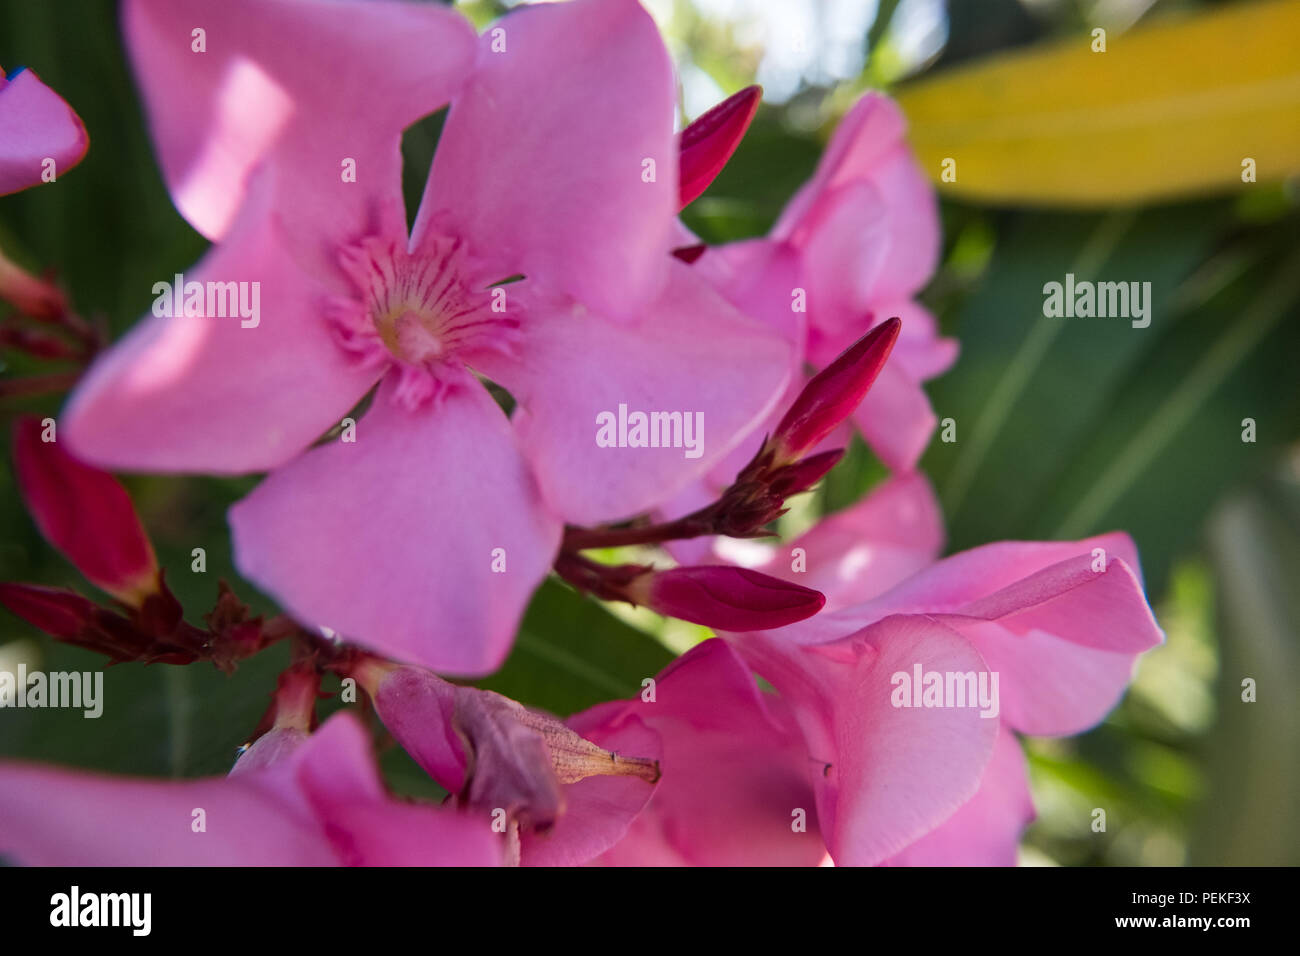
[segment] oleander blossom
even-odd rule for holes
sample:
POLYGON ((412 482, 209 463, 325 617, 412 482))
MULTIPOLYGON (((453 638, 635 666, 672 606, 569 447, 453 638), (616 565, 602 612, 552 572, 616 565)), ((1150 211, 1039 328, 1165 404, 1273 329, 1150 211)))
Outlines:
POLYGON ((406 3, 133 0, 124 5, 123 28, 166 181, 179 210, 215 246, 184 278, 196 283, 259 283, 260 319, 252 328, 220 317, 149 317, 95 365, 69 402, 61 426, 73 451, 96 465, 121 470, 272 474, 230 513, 237 566, 300 620, 338 633, 387 655, 462 676, 490 672, 506 655, 523 608, 555 556, 562 525, 622 520, 660 504, 724 457, 774 407, 791 375, 793 353, 777 334, 731 307, 699 274, 667 254, 678 200, 673 69, 654 24, 635 0, 583 0, 516 10, 479 41, 460 14, 437 5, 406 3), (700 411, 707 426, 699 459, 668 448, 600 448, 594 440, 597 415, 620 406, 700 411), (415 225, 408 234, 400 193, 402 130, 451 103, 415 225), (505 388, 518 405, 508 419, 484 379, 505 388), (356 430, 309 447, 347 415, 356 430), (206 25, 206 52, 192 51, 194 25, 206 25), (368 411, 351 411, 373 390, 368 411))
MULTIPOLYGON (((1138 655, 1164 640, 1143 594, 1136 552, 1126 534, 1110 534, 1074 542, 1003 542, 957 554, 900 577, 917 555, 900 553, 877 564, 862 564, 853 589, 839 592, 856 603, 785 628, 729 635, 698 645, 657 677, 655 699, 604 704, 574 719, 596 734, 602 722, 637 718, 662 738, 662 776, 648 805, 601 861, 613 865, 811 865, 828 860, 838 865, 1015 865, 1020 835, 1035 814, 1017 733, 1047 736, 1076 734, 1099 722, 1123 695, 1138 655), (899 706, 897 674, 912 675, 921 672, 964 675, 995 689, 994 706, 899 706), (767 680, 776 693, 759 692, 754 673, 767 680)), ((857 546, 887 545, 899 528, 882 506, 886 496, 855 519, 857 546)), ((838 533, 827 536, 815 560, 842 567, 833 549, 847 539, 838 533)))

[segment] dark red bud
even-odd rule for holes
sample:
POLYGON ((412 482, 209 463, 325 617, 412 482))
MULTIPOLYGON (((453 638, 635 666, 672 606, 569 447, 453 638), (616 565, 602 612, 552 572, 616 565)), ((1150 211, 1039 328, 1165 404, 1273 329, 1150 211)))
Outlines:
POLYGON ((92 626, 100 610, 94 603, 72 591, 18 583, 0 583, 0 604, 35 627, 56 638, 66 640, 77 638, 87 628, 92 626))
POLYGON ((655 573, 649 581, 645 605, 662 614, 721 630, 734 631, 761 630, 785 626, 815 615, 825 605, 825 597, 820 592, 747 569, 730 566, 698 566, 677 568, 655 573))
POLYGON ((778 470, 771 481, 770 493, 783 499, 807 490, 821 480, 841 459, 845 453, 845 449, 836 449, 818 453, 778 470))
POLYGON ((901 323, 897 317, 889 319, 872 329, 809 381, 777 426, 771 441, 775 465, 798 461, 856 409, 883 367, 899 334, 901 323))
POLYGON ((18 583, 2 583, 0 587, 0 603, 15 614, 58 640, 106 655, 115 662, 138 661, 149 663, 188 664, 204 657, 203 635, 182 623, 174 633, 161 637, 144 632, 135 622, 111 610, 104 609, 72 591, 18 583))
POLYGON ((81 463, 66 453, 57 441, 44 441, 45 427, 34 415, 18 419, 14 428, 14 458, 17 483, 31 515, 47 540, 67 557, 91 582, 129 605, 140 607, 148 596, 159 592, 158 568, 152 547, 124 487, 108 473, 81 463))
POLYGON ((682 131, 679 143, 679 208, 683 208, 705 191, 726 164, 744 136, 761 100, 761 86, 750 86, 729 97, 699 117, 682 131))

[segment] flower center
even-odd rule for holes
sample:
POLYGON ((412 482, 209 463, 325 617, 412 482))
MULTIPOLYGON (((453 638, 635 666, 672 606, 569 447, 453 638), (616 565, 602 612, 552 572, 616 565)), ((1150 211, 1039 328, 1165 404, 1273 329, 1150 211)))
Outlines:
POLYGON ((517 338, 518 320, 507 307, 505 288, 491 287, 472 269, 459 240, 438 237, 427 240, 418 254, 407 253, 403 242, 381 236, 371 236, 340 250, 339 262, 354 289, 354 296, 331 299, 326 310, 341 347, 368 363, 396 369, 400 379, 397 397, 413 409, 435 399, 459 374, 460 369, 477 350, 508 350, 517 338))

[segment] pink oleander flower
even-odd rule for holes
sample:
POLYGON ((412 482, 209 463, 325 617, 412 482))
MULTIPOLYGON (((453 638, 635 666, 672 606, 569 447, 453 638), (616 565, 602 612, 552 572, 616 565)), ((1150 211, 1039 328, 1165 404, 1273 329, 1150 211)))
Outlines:
POLYGON ((39 79, 32 70, 19 68, 6 75, 0 67, 0 196, 22 190, 50 180, 51 175, 57 177, 80 162, 88 148, 89 140, 82 122, 69 105, 39 79))
POLYGON ((383 790, 364 730, 352 715, 338 714, 304 742, 255 767, 240 766, 229 777, 188 781, 134 779, 0 760, 0 854, 23 865, 51 866, 194 865, 225 866, 433 865, 454 866, 493 866, 501 861, 500 841, 484 823, 453 811, 396 801, 383 790))
POLYGON ((647 808, 601 861, 618 864, 816 863, 826 852, 837 865, 1014 865, 1021 832, 1035 815, 1017 734, 1072 735, 1100 721, 1123 694, 1137 656, 1163 639, 1143 595, 1135 550, 1126 535, 1111 534, 1076 542, 994 544, 932 563, 925 553, 940 548, 941 527, 923 510, 932 497, 920 476, 898 477, 842 517, 841 526, 807 534, 809 571, 821 565, 846 578, 832 593, 855 604, 782 629, 736 634, 699 645, 657 678, 656 700, 603 705, 580 716, 589 723, 604 716, 634 715, 662 738, 662 778, 647 808), (925 706, 925 674, 967 675, 988 692, 985 706, 925 706), (929 528, 929 547, 904 548, 907 530, 929 528), (920 668, 920 699, 898 697, 920 668), (776 695, 759 694, 750 667, 775 687, 776 695), (882 552, 850 562, 839 549, 882 552), (802 808, 805 830, 791 830, 792 820, 802 808), (897 511, 911 508, 920 513, 900 518, 897 511))
POLYGON ((505 841, 505 860, 521 865, 573 865, 586 863, 617 842, 651 796, 660 777, 658 736, 634 717, 590 728, 580 719, 565 724, 549 715, 530 709, 495 692, 453 685, 422 668, 389 664, 373 658, 361 658, 350 672, 369 694, 383 723, 417 763, 451 794, 457 806, 497 825, 505 841))
POLYGON ((93 367, 64 412, 63 432, 79 456, 114 469, 272 474, 230 513, 237 566, 297 617, 392 656, 455 674, 488 673, 505 658, 524 605, 556 555, 562 523, 589 524, 626 518, 661 503, 723 457, 774 405, 792 372, 792 352, 776 335, 730 306, 693 268, 667 254, 679 199, 672 68, 654 24, 634 0, 583 0, 516 10, 477 43, 465 19, 438 5, 403 3, 133 0, 124 6, 124 30, 168 187, 181 213, 216 245, 184 279, 206 296, 211 283, 241 283, 240 317, 150 317, 93 367), (599 447, 598 419, 621 408, 701 414, 707 426, 698 458, 678 448, 599 447), (452 103, 413 230, 408 235, 402 210, 399 142, 403 128, 452 103), (373 401, 350 437, 309 448, 377 385, 373 401), (518 405, 508 420, 478 375, 505 387, 518 405), (206 52, 193 52, 198 28, 206 30, 206 52))
MULTIPOLYGON (((852 418, 871 448, 892 471, 908 471, 915 467, 932 434, 937 419, 919 383, 944 372, 957 358, 957 342, 938 337, 936 319, 912 299, 933 273, 939 255, 940 228, 935 195, 905 143, 905 120, 895 104, 881 93, 867 93, 839 122, 812 178, 796 193, 767 237, 710 248, 693 264, 739 306, 782 332, 814 368, 823 368, 868 329, 894 316, 903 319, 897 345, 873 387, 852 418)), ((714 475, 724 483, 735 470, 722 467, 714 475)), ((794 381, 784 406, 803 383, 794 381)), ((752 440, 742 449, 752 454, 752 440)))
POLYGON ((843 865, 894 862, 1011 863, 1020 830, 1033 817, 1022 762, 1012 731, 1040 736, 1075 734, 1099 722, 1124 693, 1138 655, 1164 640, 1143 594, 1136 552, 1128 536, 1116 533, 1073 542, 1002 542, 963 552, 934 564, 866 601, 784 629, 727 636, 750 665, 779 691, 795 713, 811 754, 826 770, 814 776, 820 824, 833 858, 843 865), (905 682, 896 675, 972 674, 992 689, 992 706, 908 706, 894 696, 905 682))

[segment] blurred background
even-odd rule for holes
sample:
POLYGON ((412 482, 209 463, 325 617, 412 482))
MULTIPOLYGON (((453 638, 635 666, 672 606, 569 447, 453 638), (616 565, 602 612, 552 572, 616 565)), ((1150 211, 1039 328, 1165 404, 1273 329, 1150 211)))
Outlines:
MULTIPOLYGON (((884 88, 901 99, 920 159, 942 195, 943 264, 922 297, 963 350, 955 368, 926 387, 938 416, 955 420, 957 441, 934 441, 922 464, 943 502, 951 552, 999 539, 1073 538, 1123 528, 1137 539, 1150 598, 1169 643, 1144 656, 1127 698, 1098 729, 1070 740, 1026 740, 1038 817, 1024 839, 1023 862, 1048 865, 1294 864, 1300 861, 1300 587, 1300 187, 1300 5, 1145 0, 647 0, 680 67, 684 122, 750 82, 764 85, 764 104, 731 164, 684 218, 710 243, 762 234, 813 167, 836 120, 864 89, 884 88), (1152 282, 1153 322, 1144 330, 1118 319, 1045 320, 1042 285, 1065 276, 1152 282), (956 183, 937 182, 945 156, 959 156, 956 183), (1258 159, 1258 182, 1241 182, 1243 157, 1258 159), (1107 809, 1107 832, 1091 831, 1093 807, 1107 809), (1256 701, 1242 701, 1244 679, 1256 681, 1256 701), (1094 53, 1095 29, 1105 30, 1106 53, 1094 53)), ((83 315, 100 316, 118 335, 149 308, 151 282, 191 265, 206 245, 178 216, 163 189, 108 1, 0 2, 0 66, 31 66, 81 114, 93 141, 87 159, 53 187, 0 198, 0 250, 29 269, 54 271, 83 315)), ((0 754, 134 773, 181 776, 224 772, 263 711, 285 657, 282 647, 245 663, 233 679, 203 668, 113 667, 107 675, 105 716, 89 722, 73 711, 0 711, 0 754)), ((510 662, 484 685, 562 714, 638 690, 640 681, 708 632, 606 608, 547 583, 530 609, 510 662)), ((224 513, 257 479, 126 478, 175 590, 194 621, 212 605, 221 576, 260 611, 274 608, 232 571, 224 513), (208 573, 190 573, 191 548, 206 549, 208 573)), ((39 537, 17 497, 7 455, 0 467, 0 578, 92 589, 39 537)), ((58 644, 0 610, 0 669, 91 670, 101 659, 58 644)), ((797 525, 854 502, 885 473, 861 443, 789 520, 797 525)), ((442 118, 430 117, 406 135, 408 201, 418 200, 442 118)), ((386 751, 383 765, 398 790, 437 792, 398 750, 386 751)), ((58 411, 61 395, 2 399, 0 415, 58 411)), ((0 380, 49 370, 15 354, 2 354, 0 380)), ((476 0, 458 4, 481 27, 512 4, 476 0)))

